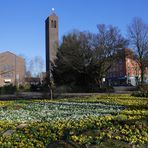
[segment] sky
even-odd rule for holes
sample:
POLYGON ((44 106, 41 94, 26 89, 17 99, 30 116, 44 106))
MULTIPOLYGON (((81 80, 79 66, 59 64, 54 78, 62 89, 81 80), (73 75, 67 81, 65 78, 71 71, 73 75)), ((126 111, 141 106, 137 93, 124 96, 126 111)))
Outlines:
POLYGON ((123 35, 127 35, 127 25, 131 22, 134 17, 141 17, 144 22, 148 23, 148 0, 0 0, 0 53, 6 51, 10 51, 16 54, 24 57, 28 60, 33 58, 36 56, 40 56, 45 62, 45 20, 51 13, 51 9, 55 7, 55 12, 59 18, 59 37, 60 43, 62 40, 62 36, 70 32, 75 29, 82 31, 88 31, 92 32, 97 33, 97 29, 96 24, 103 24, 117 26, 121 31, 123 35))

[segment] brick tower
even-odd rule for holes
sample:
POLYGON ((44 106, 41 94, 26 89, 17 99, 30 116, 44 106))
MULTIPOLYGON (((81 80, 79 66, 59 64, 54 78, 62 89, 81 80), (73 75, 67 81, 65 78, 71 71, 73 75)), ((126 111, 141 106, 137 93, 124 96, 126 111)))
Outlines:
POLYGON ((56 58, 57 51, 58 47, 58 16, 55 14, 54 9, 53 7, 51 15, 47 17, 46 21, 45 22, 45 28, 46 44, 46 72, 49 72, 50 71, 51 63, 52 61, 53 63, 56 58))

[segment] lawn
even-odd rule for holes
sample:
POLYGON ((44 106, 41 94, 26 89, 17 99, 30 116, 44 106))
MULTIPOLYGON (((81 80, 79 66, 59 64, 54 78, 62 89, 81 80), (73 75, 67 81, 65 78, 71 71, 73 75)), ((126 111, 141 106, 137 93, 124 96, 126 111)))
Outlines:
POLYGON ((44 147, 56 147, 59 145, 62 147, 96 147, 104 148, 109 147, 127 147, 142 147, 144 148, 148 146, 148 98, 133 97, 126 95, 102 95, 100 96, 96 96, 77 98, 70 98, 51 100, 28 100, 6 101, 0 101, 0 147, 44 147))

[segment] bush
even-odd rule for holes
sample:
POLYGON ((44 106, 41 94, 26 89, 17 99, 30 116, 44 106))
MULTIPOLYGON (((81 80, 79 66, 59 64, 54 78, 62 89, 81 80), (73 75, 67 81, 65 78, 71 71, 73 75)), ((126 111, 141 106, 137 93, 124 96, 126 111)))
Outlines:
POLYGON ((144 84, 146 85, 140 85, 137 87, 138 91, 145 93, 148 93, 148 84, 144 84))
POLYGON ((25 85, 20 85, 19 87, 19 91, 25 92, 30 91, 30 85, 28 84, 23 84, 25 85))
POLYGON ((106 93, 114 92, 114 88, 111 86, 102 86, 100 89, 98 86, 94 87, 95 86, 89 87, 91 88, 76 86, 72 85, 66 86, 68 85, 64 85, 60 86, 56 87, 57 88, 53 91, 56 93, 92 93, 96 92, 103 93, 105 92, 106 93))
POLYGON ((72 90, 70 86, 63 85, 61 86, 56 87, 55 91, 54 89, 55 93, 65 93, 73 91, 72 90))
POLYGON ((114 88, 111 86, 103 86, 96 91, 96 92, 103 93, 109 93, 114 92, 114 88))
POLYGON ((32 84, 30 86, 30 91, 33 92, 37 92, 41 90, 41 85, 40 84, 36 85, 32 84))
POLYGON ((17 87, 12 85, 11 83, 10 85, 6 85, 2 87, 0 87, 0 92, 1 96, 3 94, 13 94, 17 91, 17 87))
POLYGON ((148 97, 148 84, 144 84, 146 85, 141 85, 137 86, 137 92, 132 93, 132 96, 141 97, 148 97))
POLYGON ((132 93, 132 96, 139 97, 147 97, 148 99, 148 92, 146 93, 139 91, 132 93))

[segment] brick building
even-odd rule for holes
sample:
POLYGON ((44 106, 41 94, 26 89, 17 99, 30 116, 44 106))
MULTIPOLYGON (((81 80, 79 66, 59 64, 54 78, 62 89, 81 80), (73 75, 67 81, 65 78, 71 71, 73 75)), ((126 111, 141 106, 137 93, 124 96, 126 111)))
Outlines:
POLYGON ((147 83, 148 85, 148 68, 147 66, 145 70, 144 79, 145 83, 147 83))
POLYGON ((1 53, 0 54, 0 86, 2 86, 8 83, 9 84, 14 84, 18 85, 23 83, 24 82, 25 74, 25 63, 24 59, 8 51, 5 52, 1 53))
MULTIPOLYGON (((122 53, 119 55, 122 55, 119 61, 114 63, 113 62, 112 66, 108 72, 107 76, 106 78, 110 86, 111 85, 131 85, 136 86, 140 80, 141 74, 138 62, 135 56, 134 57, 134 52, 130 49, 123 49, 118 52, 122 53)), ((145 73, 145 81, 147 78, 146 79, 147 73, 145 73)))

